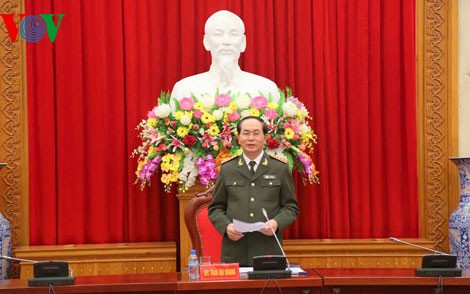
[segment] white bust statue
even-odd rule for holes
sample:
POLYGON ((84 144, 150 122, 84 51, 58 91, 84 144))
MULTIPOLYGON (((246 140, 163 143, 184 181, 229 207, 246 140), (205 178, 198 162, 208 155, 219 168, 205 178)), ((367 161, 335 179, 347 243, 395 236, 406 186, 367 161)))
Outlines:
POLYGON ((220 93, 226 93, 230 90, 232 94, 247 94, 253 97, 262 94, 266 96, 271 95, 275 101, 279 99, 279 94, 277 85, 272 81, 264 77, 241 70, 238 64, 240 53, 244 52, 246 47, 246 40, 244 23, 240 17, 230 11, 222 10, 211 15, 207 20, 205 24, 205 32, 203 42, 205 49, 211 53, 212 61, 209 71, 187 77, 177 82, 174 86, 171 96, 179 100, 184 97, 190 97, 193 93, 197 98, 204 94, 214 95, 218 89, 220 93))

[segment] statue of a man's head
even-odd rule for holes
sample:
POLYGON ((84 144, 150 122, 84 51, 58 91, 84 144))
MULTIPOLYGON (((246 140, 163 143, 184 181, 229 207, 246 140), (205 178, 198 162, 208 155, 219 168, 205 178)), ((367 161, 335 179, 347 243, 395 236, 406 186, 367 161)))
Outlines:
POLYGON ((218 63, 228 62, 237 64, 241 53, 245 51, 246 47, 246 40, 244 23, 238 15, 226 10, 222 10, 214 13, 208 18, 205 24, 205 31, 203 43, 206 50, 211 52, 213 62, 218 63))

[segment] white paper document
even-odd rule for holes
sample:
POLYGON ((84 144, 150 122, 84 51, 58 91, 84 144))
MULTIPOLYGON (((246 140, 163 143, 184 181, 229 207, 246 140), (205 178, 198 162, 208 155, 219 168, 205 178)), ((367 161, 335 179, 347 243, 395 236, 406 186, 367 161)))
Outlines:
POLYGON ((235 230, 240 232, 242 233, 247 232, 251 232, 258 231, 265 226, 265 223, 261 222, 251 223, 244 222, 236 219, 233 219, 233 222, 235 230))

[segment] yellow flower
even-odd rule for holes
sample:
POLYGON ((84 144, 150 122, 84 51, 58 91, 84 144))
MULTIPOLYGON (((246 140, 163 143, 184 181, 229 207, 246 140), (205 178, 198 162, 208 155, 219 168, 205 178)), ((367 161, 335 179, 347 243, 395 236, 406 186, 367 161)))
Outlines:
POLYGON ((195 109, 201 110, 205 107, 204 106, 202 102, 196 102, 193 107, 195 109))
POLYGON ((217 125, 211 125, 211 127, 209 129, 209 133, 211 136, 215 136, 219 134, 220 131, 217 125))
MULTIPOLYGON (((165 172, 177 171, 180 164, 180 161, 182 157, 181 154, 177 153, 179 154, 166 154, 162 157, 161 168, 162 171, 165 172)), ((163 174, 162 177, 163 179, 163 174)))
POLYGON ((157 124, 157 119, 155 118, 149 118, 147 121, 147 126, 151 127, 155 127, 157 124))
POLYGON ((140 174, 140 173, 142 170, 142 168, 145 163, 145 161, 140 161, 139 160, 137 169, 135 173, 137 176, 138 178, 140 174))
POLYGON ((250 112, 249 110, 250 115, 259 117, 260 116, 260 112, 259 109, 254 108, 250 108, 250 112))
POLYGON ((270 109, 277 109, 278 107, 278 103, 274 102, 270 102, 267 104, 267 108, 270 109))
POLYGON ((183 111, 177 111, 174 115, 175 120, 179 121, 183 115, 184 114, 183 111))
POLYGON ((233 111, 238 109, 238 106, 233 100, 229 105, 228 107, 230 111, 228 112, 232 113, 233 111))
POLYGON ((215 117, 209 113, 208 112, 204 112, 201 118, 201 121, 204 123, 210 123, 215 121, 215 117))
POLYGON ((174 171, 169 174, 168 175, 169 181, 172 182, 177 182, 178 180, 178 172, 176 171, 174 171))
POLYGON ((162 174, 161 179, 162 183, 167 184, 169 184, 170 183, 170 179, 169 174, 162 174))
POLYGON ((154 148, 156 148, 152 145, 151 145, 148 150, 148 153, 146 154, 152 154, 154 152, 154 148))
POLYGON ((184 115, 188 116, 191 120, 193 117, 193 112, 191 111, 185 111, 184 114, 184 115))
POLYGON ((287 139, 289 140, 293 138, 294 134, 294 132, 291 128, 287 128, 286 130, 285 128, 284 134, 286 138, 287 139))
POLYGON ((177 131, 177 135, 182 138, 188 134, 189 130, 188 128, 184 127, 178 127, 177 131))

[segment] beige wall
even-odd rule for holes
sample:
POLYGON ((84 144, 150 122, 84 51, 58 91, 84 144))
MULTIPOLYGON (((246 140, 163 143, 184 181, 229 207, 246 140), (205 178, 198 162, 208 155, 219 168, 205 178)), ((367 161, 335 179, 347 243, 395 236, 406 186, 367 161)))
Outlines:
POLYGON ((459 13, 458 17, 459 21, 459 51, 458 74, 459 120, 459 156, 470 156, 470 0, 459 0, 459 13))

